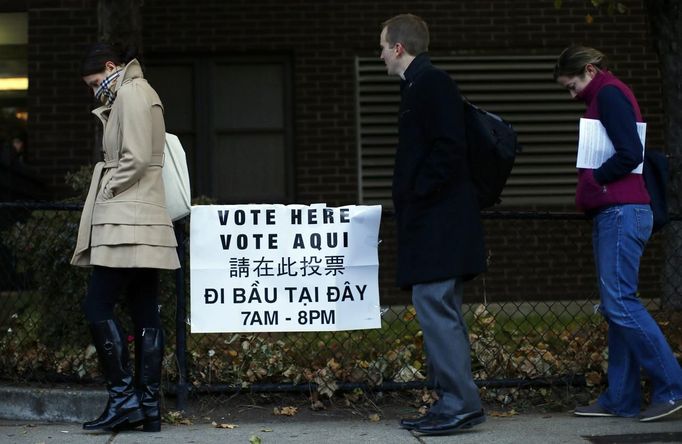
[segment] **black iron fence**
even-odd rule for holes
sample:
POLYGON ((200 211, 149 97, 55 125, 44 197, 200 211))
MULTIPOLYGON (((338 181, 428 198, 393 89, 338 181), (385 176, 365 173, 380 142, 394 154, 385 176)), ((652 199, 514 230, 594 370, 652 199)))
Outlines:
MULTIPOLYGON (((596 385, 604 378, 606 326, 594 309, 598 297, 591 250, 591 225, 583 216, 571 213, 496 212, 484 214, 490 270, 468 285, 465 298, 474 376, 485 387, 576 382, 596 385)), ((407 293, 398 292, 393 285, 394 240, 391 217, 382 219, 380 255, 381 271, 382 328, 377 330, 308 333, 188 334, 187 320, 189 309, 189 269, 162 273, 162 318, 169 344, 164 360, 165 389, 178 395, 178 405, 183 406, 188 393, 221 393, 241 390, 264 391, 312 390, 322 395, 359 387, 384 389, 425 387, 426 368, 420 329, 407 293)), ((18 382, 87 382, 99 380, 97 359, 79 306, 87 285, 88 270, 69 265, 78 228, 80 205, 33 203, 0 203, 0 379, 18 382)), ((672 222, 652 238, 641 264, 640 295, 660 323, 676 353, 682 353, 682 315, 675 308, 682 306, 682 258, 679 247, 682 237, 682 217, 674 216, 672 222)), ((178 223, 179 252, 187 265, 188 226, 178 223)), ((131 331, 127 315, 120 314, 124 327, 131 331)))

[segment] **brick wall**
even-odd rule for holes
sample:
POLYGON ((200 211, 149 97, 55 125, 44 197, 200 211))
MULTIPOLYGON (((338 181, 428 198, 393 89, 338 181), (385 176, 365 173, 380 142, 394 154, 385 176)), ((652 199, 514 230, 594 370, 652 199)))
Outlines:
POLYGON ((300 202, 326 201, 331 204, 354 203, 357 195, 357 173, 354 80, 354 56, 377 54, 380 23, 391 15, 409 11, 422 16, 431 24, 432 41, 431 52, 435 54, 460 53, 530 53, 557 54, 568 44, 581 42, 601 48, 612 57, 615 71, 632 85, 650 123, 650 140, 661 143, 660 83, 656 67, 657 59, 647 38, 647 24, 640 1, 626 2, 631 9, 628 15, 610 16, 596 13, 594 24, 586 24, 585 15, 595 10, 584 7, 571 8, 572 1, 559 11, 546 1, 413 1, 407 2, 381 1, 237 1, 205 0, 191 3, 177 0, 147 0, 144 7, 144 40, 146 53, 186 54, 194 52, 226 54, 255 53, 287 53, 293 56, 295 87, 295 134, 296 200, 300 202), (326 170, 324 178, 315 172, 326 170))
POLYGON ((69 191, 64 182, 65 173, 92 161, 96 143, 96 127, 90 112, 92 101, 85 86, 79 76, 81 60, 86 46, 96 39, 97 25, 94 2, 86 0, 36 1, 29 0, 29 24, 28 67, 29 79, 29 119, 28 123, 29 137, 28 163, 36 169, 57 198, 62 198, 69 191))
MULTIPOLYGON (((566 2, 561 10, 553 9, 552 2, 499 0, 489 1, 348 1, 210 0, 146 0, 142 8, 144 26, 143 39, 146 54, 189 55, 197 52, 221 54, 290 54, 294 63, 296 198, 298 202, 326 201, 331 204, 354 203, 357 195, 357 177, 354 74, 354 56, 377 54, 380 23, 393 14, 409 11, 422 16, 430 23, 432 38, 431 52, 435 54, 464 53, 531 53, 556 54, 570 43, 586 43, 604 50, 611 58, 614 71, 633 87, 649 123, 649 139, 653 145, 662 142, 660 87, 656 58, 646 32, 648 28, 641 1, 625 1, 630 10, 628 14, 609 16, 586 6, 587 2, 566 2), (585 18, 589 12, 596 16, 593 24, 587 24, 585 18)), ((62 179, 65 171, 92 160, 96 147, 96 124, 88 112, 92 104, 78 77, 78 67, 84 48, 97 37, 96 2, 84 0, 29 0, 29 47, 31 160, 58 196, 66 192, 62 179)), ((13 3, 3 0, 0 5, 13 3)))
MULTIPOLYGON (((589 7, 590 2, 565 2, 562 10, 555 10, 551 1, 494 0, 490 1, 409 1, 201 0, 146 0, 142 10, 144 27, 143 36, 145 54, 160 57, 190 56, 196 53, 221 55, 286 54, 293 60, 295 114, 294 118, 295 200, 300 203, 326 202, 332 206, 357 202, 357 169, 354 70, 354 56, 378 55, 380 22, 397 13, 410 12, 423 16, 431 26, 431 54, 557 54, 568 44, 579 43, 595 46, 609 55, 613 71, 633 87, 649 125, 648 146, 662 145, 662 120, 660 79, 642 1, 624 1, 630 12, 613 17, 589 7), (594 15, 594 24, 585 22, 587 13, 594 15)), ((79 62, 86 45, 95 39, 97 30, 96 2, 84 0, 29 1, 30 144, 30 159, 53 188, 55 198, 68 194, 62 179, 65 172, 92 160, 97 148, 97 127, 89 111, 93 104, 78 77, 79 62)), ((583 230, 561 231, 556 235, 537 233, 534 243, 577 241, 581 245, 577 260, 555 259, 550 268, 535 256, 518 259, 519 244, 506 247, 519 229, 500 221, 488 224, 489 244, 495 246, 491 273, 485 288, 521 300, 532 292, 552 297, 583 294, 594 290, 591 283, 574 292, 575 282, 590 282, 592 270, 588 237, 583 230), (532 273, 539 281, 527 280, 526 290, 515 275, 532 273), (551 281, 541 277, 544 269, 562 272, 551 281), (516 271, 520 262, 530 268, 516 271)), ((394 251, 391 222, 385 222, 382 232, 382 290, 389 300, 406 300, 392 287, 394 251)), ((483 295, 482 283, 478 281, 474 295, 483 295)))

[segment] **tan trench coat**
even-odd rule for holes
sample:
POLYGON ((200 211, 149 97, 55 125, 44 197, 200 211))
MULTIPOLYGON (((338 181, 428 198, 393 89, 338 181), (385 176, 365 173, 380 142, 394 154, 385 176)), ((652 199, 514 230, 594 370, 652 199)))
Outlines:
POLYGON ((80 222, 76 248, 71 261, 72 265, 87 266, 95 265, 120 268, 136 268, 179 269, 174 230, 165 206, 165 194, 162 176, 163 155, 165 139, 165 129, 162 104, 158 96, 144 78, 138 60, 132 60, 124 69, 113 88, 116 98, 112 106, 103 106, 92 111, 103 123, 103 147, 104 161, 96 164, 80 222))

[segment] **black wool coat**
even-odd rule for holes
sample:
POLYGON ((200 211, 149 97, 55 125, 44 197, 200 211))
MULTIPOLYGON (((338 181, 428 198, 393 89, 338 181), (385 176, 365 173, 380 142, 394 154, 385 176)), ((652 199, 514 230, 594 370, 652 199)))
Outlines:
POLYGON ((404 74, 405 79, 401 83, 401 102, 399 114, 399 140, 396 153, 392 189, 397 228, 398 250, 397 283, 401 288, 409 288, 413 285, 460 277, 469 280, 486 269, 483 229, 475 191, 470 179, 466 158, 466 147, 462 97, 456 84, 447 73, 434 67, 426 53, 422 53, 411 62, 404 74))

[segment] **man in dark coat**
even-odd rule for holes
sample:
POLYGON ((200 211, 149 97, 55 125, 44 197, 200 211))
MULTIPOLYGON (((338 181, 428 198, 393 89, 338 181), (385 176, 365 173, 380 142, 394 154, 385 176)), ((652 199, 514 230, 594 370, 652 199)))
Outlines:
POLYGON ((399 287, 412 289, 412 298, 423 333, 428 359, 428 374, 440 398, 422 418, 401 420, 402 427, 426 434, 446 433, 482 423, 485 419, 479 395, 471 373, 470 348, 466 326, 461 312, 463 282, 486 270, 482 225, 475 190, 468 172, 462 98, 455 83, 446 72, 433 67, 427 54, 429 39, 428 27, 421 18, 406 13, 384 21, 380 39, 381 57, 387 67, 388 74, 401 76, 401 102, 399 114, 399 138, 393 180, 393 199, 398 233, 398 257, 397 280, 399 287))

